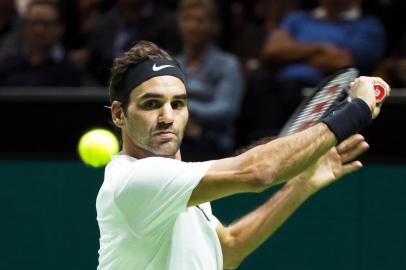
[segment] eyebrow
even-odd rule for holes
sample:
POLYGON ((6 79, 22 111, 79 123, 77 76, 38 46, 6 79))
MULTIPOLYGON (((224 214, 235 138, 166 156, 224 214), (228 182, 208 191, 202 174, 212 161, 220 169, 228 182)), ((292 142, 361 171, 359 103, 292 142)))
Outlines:
MULTIPOLYGON (((151 93, 146 93, 139 96, 139 99, 158 98, 163 98, 163 95, 159 94, 151 93)), ((188 98, 187 94, 183 94, 179 95, 176 95, 172 98, 174 99, 178 99, 187 100, 188 98)))

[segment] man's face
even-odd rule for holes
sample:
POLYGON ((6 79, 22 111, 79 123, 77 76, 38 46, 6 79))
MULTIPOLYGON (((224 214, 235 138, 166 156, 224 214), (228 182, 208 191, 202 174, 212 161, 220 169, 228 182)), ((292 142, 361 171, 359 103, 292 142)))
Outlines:
POLYGON ((181 36, 184 42, 189 46, 197 46, 202 44, 206 44, 211 38, 213 34, 213 28, 214 26, 210 19, 209 15, 207 13, 203 8, 197 6, 185 9, 180 15, 180 20, 179 24, 181 36))
POLYGON ((24 22, 24 31, 25 37, 28 42, 32 48, 36 49, 45 50, 50 48, 56 43, 57 43, 62 33, 62 27, 58 19, 58 14, 56 10, 52 6, 44 4, 38 4, 32 6, 27 12, 24 22))
POLYGON ((321 6, 322 6, 328 10, 330 14, 338 14, 350 8, 354 5, 358 4, 361 1, 357 0, 319 0, 321 6))
POLYGON ((173 157, 179 149, 183 136, 184 131, 188 118, 187 100, 185 87, 181 80, 172 76, 160 76, 151 78, 135 88, 130 95, 127 111, 123 118, 124 119, 122 129, 124 143, 128 142, 128 146, 136 153, 138 149, 156 156, 162 156, 173 157))

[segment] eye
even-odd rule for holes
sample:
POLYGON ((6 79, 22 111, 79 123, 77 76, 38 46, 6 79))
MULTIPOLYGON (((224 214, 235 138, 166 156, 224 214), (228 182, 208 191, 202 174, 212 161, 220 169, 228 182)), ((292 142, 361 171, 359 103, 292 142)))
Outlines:
POLYGON ((177 101, 173 101, 171 104, 172 108, 175 109, 180 109, 186 106, 186 102, 181 100, 175 100, 177 101))
POLYGON ((159 101, 157 100, 148 100, 144 102, 141 106, 143 109, 150 110, 159 108, 161 105, 159 101))

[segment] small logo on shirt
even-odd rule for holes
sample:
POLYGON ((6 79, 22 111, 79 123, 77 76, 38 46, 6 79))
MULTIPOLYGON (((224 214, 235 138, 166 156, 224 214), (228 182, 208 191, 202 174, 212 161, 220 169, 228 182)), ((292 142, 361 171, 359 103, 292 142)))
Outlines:
POLYGON ((175 67, 172 65, 168 65, 156 66, 156 64, 154 64, 152 68, 153 71, 157 71, 161 70, 165 68, 171 67, 175 67))

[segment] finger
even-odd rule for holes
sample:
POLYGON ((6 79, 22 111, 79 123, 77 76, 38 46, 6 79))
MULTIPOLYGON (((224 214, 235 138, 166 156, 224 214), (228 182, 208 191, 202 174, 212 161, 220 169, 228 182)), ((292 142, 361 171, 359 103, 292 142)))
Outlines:
POLYGON ((381 104, 383 103, 378 103, 374 110, 372 115, 372 119, 375 119, 379 114, 381 110, 381 104))
POLYGON ((340 155, 349 151, 361 142, 362 142, 365 140, 363 136, 360 134, 356 134, 348 138, 341 143, 336 147, 337 151, 340 155))
POLYGON ((345 163, 349 162, 349 161, 353 160, 369 149, 369 145, 364 141, 361 142, 348 151, 341 154, 340 154, 342 162, 345 163))
POLYGON ((362 163, 359 161, 355 161, 348 164, 342 166, 341 170, 340 177, 355 171, 360 170, 358 169, 362 168, 362 163))

